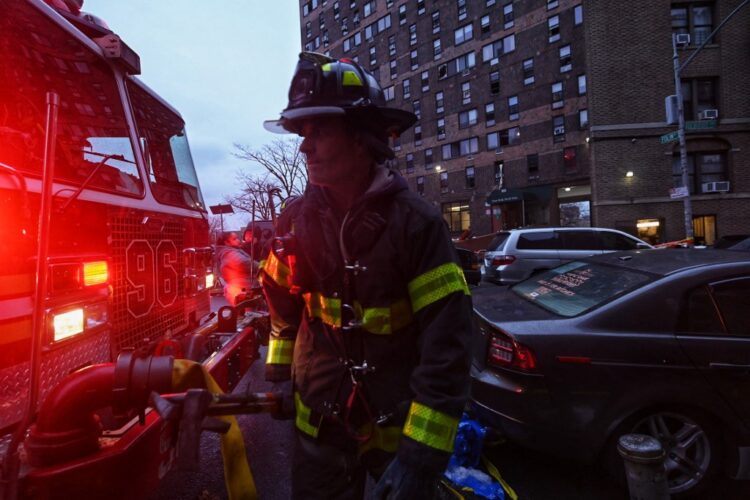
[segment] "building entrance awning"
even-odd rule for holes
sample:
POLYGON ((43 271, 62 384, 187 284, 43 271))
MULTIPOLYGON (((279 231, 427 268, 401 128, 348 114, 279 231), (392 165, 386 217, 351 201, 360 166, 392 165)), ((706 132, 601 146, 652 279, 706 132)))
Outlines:
POLYGON ((525 201, 529 201, 548 202, 553 196, 553 186, 533 186, 522 188, 504 188, 493 190, 486 199, 486 205, 492 205, 525 201))

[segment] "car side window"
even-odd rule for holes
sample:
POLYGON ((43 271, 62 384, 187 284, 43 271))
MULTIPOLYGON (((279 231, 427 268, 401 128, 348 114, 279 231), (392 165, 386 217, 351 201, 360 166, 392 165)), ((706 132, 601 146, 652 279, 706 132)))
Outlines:
POLYGON ((582 231, 572 230, 570 231, 559 231, 558 233, 562 241, 562 248, 569 250, 601 250, 602 246, 597 237, 595 231, 582 231))
POLYGON ((638 242, 635 240, 626 236, 617 233, 606 231, 597 231, 602 242, 603 248, 605 250, 611 251, 620 250, 633 250, 638 248, 637 246, 638 242))
POLYGON ((685 306, 685 310, 681 316, 684 324, 678 329, 689 333, 702 334, 725 334, 722 324, 707 287, 703 286, 689 292, 685 306))
POLYGON ((750 277, 745 277, 725 281, 711 285, 713 295, 718 305, 728 331, 732 335, 746 337, 750 337, 750 317, 747 312, 750 311, 750 277))
POLYGON ((558 238, 557 233, 553 231, 542 231, 538 232, 530 232, 519 235, 517 246, 518 249, 535 249, 539 250, 560 249, 560 244, 558 238))

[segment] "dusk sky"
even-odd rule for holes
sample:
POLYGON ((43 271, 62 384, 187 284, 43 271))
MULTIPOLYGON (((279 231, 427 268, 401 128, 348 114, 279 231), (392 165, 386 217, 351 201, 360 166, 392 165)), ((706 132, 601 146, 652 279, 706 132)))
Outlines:
MULTIPOLYGON (((209 206, 223 202, 225 196, 236 192, 235 173, 238 168, 251 168, 249 163, 233 158, 233 143, 242 143, 256 150, 280 136, 264 131, 262 120, 276 118, 287 102, 287 91, 300 48, 298 0, 224 0, 217 2, 189 0, 85 0, 83 10, 99 17, 141 56, 142 72, 140 78, 180 112, 184 119, 205 201, 209 206)), ((225 218, 225 227, 235 229, 249 218, 243 215, 225 218)))

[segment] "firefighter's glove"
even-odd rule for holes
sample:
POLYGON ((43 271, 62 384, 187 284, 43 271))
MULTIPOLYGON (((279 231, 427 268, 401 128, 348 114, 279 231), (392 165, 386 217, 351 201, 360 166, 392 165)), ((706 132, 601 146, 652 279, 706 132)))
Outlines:
POLYGON ((296 414, 291 381, 283 382, 272 383, 271 392, 277 395, 280 399, 280 405, 278 411, 272 412, 271 417, 277 420, 289 420, 294 418, 296 414))
POLYGON ((429 500, 435 498, 436 490, 439 477, 433 471, 425 470, 403 462, 396 456, 376 484, 372 496, 373 500, 429 500))

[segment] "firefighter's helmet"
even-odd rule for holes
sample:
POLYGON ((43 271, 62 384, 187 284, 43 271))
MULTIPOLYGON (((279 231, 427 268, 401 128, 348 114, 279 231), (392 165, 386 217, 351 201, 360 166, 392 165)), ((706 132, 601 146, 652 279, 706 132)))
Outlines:
POLYGON ((267 130, 277 133, 298 132, 301 119, 314 116, 339 115, 348 117, 354 124, 363 128, 379 138, 385 139, 389 136, 397 136, 414 124, 417 118, 413 113, 403 110, 386 107, 384 93, 374 76, 350 59, 341 59, 337 60, 321 54, 310 52, 301 52, 299 59, 289 90, 289 102, 278 120, 270 120, 263 123, 267 130))

